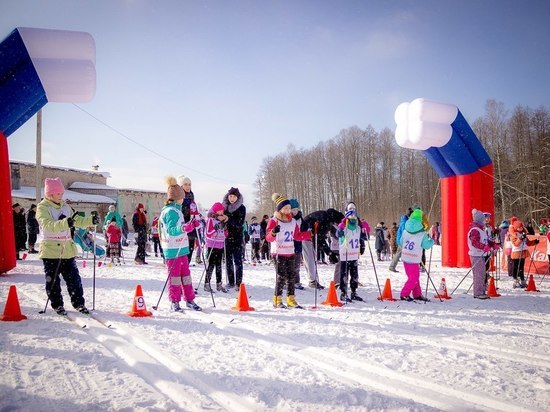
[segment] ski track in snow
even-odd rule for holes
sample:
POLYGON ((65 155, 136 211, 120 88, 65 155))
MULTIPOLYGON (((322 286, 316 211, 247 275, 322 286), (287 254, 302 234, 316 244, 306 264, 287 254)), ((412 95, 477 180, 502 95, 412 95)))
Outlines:
MULTIPOLYGON (((246 283, 251 306, 257 306, 257 312, 242 313, 230 311, 237 293, 216 294, 217 308, 207 308, 203 314, 185 310, 182 314, 168 312, 165 298, 153 318, 129 318, 124 314, 128 307, 126 296, 135 283, 133 273, 139 269, 142 282, 155 289, 165 281, 165 267, 153 262, 148 267, 120 266, 98 270, 98 278, 122 290, 108 297, 110 312, 94 311, 90 317, 70 310, 67 320, 80 340, 85 339, 99 352, 111 358, 116 372, 112 380, 131 374, 129 393, 141 390, 143 397, 99 401, 93 405, 95 410, 111 410, 132 406, 149 410, 226 410, 230 411, 291 410, 447 410, 543 410, 550 401, 550 336, 547 332, 546 293, 537 294, 545 301, 528 299, 529 295, 517 290, 505 291, 505 298, 481 303, 457 292, 451 301, 427 303, 375 302, 378 291, 369 261, 363 260, 359 277, 367 284, 360 290, 367 302, 355 302, 338 309, 321 306, 328 289, 318 291, 318 310, 311 310, 303 301, 313 302, 313 290, 296 291, 307 310, 274 310, 269 303, 273 281, 273 268, 266 265, 244 266, 251 284, 246 283), (509 307, 504 302, 514 296, 522 300, 509 307), (297 379, 303 381, 303 388, 292 383, 297 379), (488 387, 479 383, 490 382, 488 387)), ((62 381, 72 395, 88 391, 105 392, 106 387, 83 375, 81 365, 67 365, 67 360, 55 358, 49 367, 68 376, 62 381)), ((33 279, 26 276, 27 285, 17 285, 20 299, 42 310, 44 302, 43 278, 33 279)), ((394 292, 404 276, 385 272, 378 264, 378 276, 391 276, 394 292)), ((44 410, 64 410, 56 399, 40 402, 44 410)), ((319 265, 321 280, 332 279, 332 266, 319 265)), ((0 403, 0 409, 11 408, 24 398, 12 395, 9 404, 0 403)), ((198 298, 203 306, 211 304, 210 295, 200 290, 198 298)), ((48 313, 37 317, 63 322, 49 307, 48 313)), ((18 384, 21 392, 33 383, 28 376, 18 384)), ((192 268, 193 279, 199 280, 203 267, 192 268)), ((39 377, 47 372, 34 369, 21 375, 35 374, 39 377)), ((4 363, 10 369, 20 369, 10 360, 4 363)), ((81 269, 84 283, 91 272, 81 269)), ((462 278, 463 271, 455 276, 456 283, 462 278)), ((308 276, 302 268, 302 282, 308 276)), ((76 400, 72 410, 79 410, 76 400)), ((452 276, 446 273, 448 285, 452 276)), ((35 266, 41 262, 25 262, 35 266)))

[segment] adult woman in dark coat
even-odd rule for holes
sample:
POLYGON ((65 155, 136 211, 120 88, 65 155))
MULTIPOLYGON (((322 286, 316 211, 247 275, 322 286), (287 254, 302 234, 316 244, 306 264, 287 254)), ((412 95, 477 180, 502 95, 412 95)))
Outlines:
POLYGON ((243 203, 243 198, 238 188, 231 187, 225 196, 222 203, 225 210, 225 214, 228 218, 226 225, 228 233, 225 243, 226 264, 228 283, 227 288, 234 288, 238 290, 242 282, 243 272, 243 226, 246 214, 246 208, 243 203))

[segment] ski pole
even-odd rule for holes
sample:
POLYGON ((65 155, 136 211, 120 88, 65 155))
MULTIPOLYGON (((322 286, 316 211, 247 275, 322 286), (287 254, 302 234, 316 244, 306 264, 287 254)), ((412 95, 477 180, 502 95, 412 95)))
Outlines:
MULTIPOLYGON (((473 269, 473 265, 464 276, 462 279, 458 284, 453 290, 450 295, 452 296, 454 293, 458 288, 462 282, 463 282, 473 269)), ((469 290, 471 287, 467 290, 469 291, 469 290)))
MULTIPOLYGON (((428 290, 428 282, 430 278, 430 274, 431 266, 432 254, 433 248, 434 247, 430 248, 430 252, 428 264, 428 269, 427 274, 428 272, 428 278, 426 284, 425 295, 427 298, 428 290)), ((425 305, 427 301, 425 299, 424 303, 425 305)), ((438 294, 437 290, 436 293, 437 294, 438 294)))
MULTIPOLYGON (((96 310, 95 309, 95 302, 96 280, 96 235, 97 225, 94 225, 93 244, 93 273, 92 292, 93 290, 92 299, 92 311, 96 310)), ((96 211, 92 212, 92 216, 97 215, 96 211)))
POLYGON ((376 280, 379 291, 380 301, 383 301, 383 298, 381 289, 379 281, 377 274, 376 267, 374 261, 372 250, 370 245, 370 241, 367 240, 367 243, 372 262, 376 280))
MULTIPOLYGON (((426 269, 425 265, 421 262, 420 264, 423 266, 426 271, 428 279, 428 280, 432 285, 437 296, 438 295, 439 297, 439 294, 436 287, 431 278, 429 271, 426 269)), ((440 302, 443 302, 442 298, 440 296, 439 298, 440 302)), ((426 301, 425 302, 426 304, 426 301)))
POLYGON ((47 296, 47 300, 44 309, 41 311, 39 311, 39 314, 45 314, 47 309, 48 304, 50 301, 50 295, 51 291, 55 285, 59 277, 59 273, 62 260, 62 258, 65 248, 65 243, 63 243, 61 250, 60 257, 59 257, 56 269, 54 273, 54 277, 52 283, 52 287, 51 285, 50 292, 47 296))
POLYGON ((316 247, 317 236, 318 226, 319 222, 317 220, 314 224, 313 231, 312 245, 313 253, 313 259, 315 271, 315 282, 316 282, 314 290, 314 308, 317 308, 317 295, 318 291, 317 287, 319 283, 318 280, 317 256, 316 247))
MULTIPOLYGON (((433 247, 431 247, 430 250, 430 257, 428 261, 428 272, 432 267, 432 253, 433 247)), ((426 292, 424 292, 424 294, 427 298, 428 296, 428 288, 429 276, 426 280, 426 292)), ((426 301, 424 301, 424 304, 426 304, 426 301)), ((436 293, 437 295, 437 292, 436 293)))

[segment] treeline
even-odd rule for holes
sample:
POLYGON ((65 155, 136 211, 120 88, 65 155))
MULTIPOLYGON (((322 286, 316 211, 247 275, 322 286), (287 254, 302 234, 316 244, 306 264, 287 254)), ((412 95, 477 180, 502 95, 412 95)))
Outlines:
MULTIPOLYGON (((385 128, 379 132, 369 125, 364 129, 354 126, 343 130, 335 137, 327 141, 322 141, 312 148, 297 148, 290 144, 285 153, 264 159, 257 176, 256 214, 271 214, 274 206, 270 196, 275 192, 298 198, 305 213, 330 207, 342 210, 351 199, 356 203, 361 217, 372 223, 382 221, 389 223, 396 221, 410 206, 419 206, 429 213, 431 222, 439 220, 441 215, 439 178, 421 152, 401 148, 395 142, 393 129, 385 128)), ((540 218, 550 217, 549 163, 550 157, 550 114, 544 106, 534 109, 518 105, 509 113, 501 103, 488 99, 484 116, 470 123, 475 132, 493 160, 495 180, 495 212, 496 222, 513 215, 525 220, 532 219, 538 223, 540 218)))

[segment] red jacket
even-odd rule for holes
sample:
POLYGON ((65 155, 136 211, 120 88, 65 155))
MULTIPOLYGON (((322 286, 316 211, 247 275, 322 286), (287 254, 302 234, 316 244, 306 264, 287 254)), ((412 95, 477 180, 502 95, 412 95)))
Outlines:
POLYGON ((116 243, 120 242, 122 233, 121 229, 116 224, 116 223, 111 222, 107 227, 105 231, 106 235, 107 238, 109 243, 116 243))

